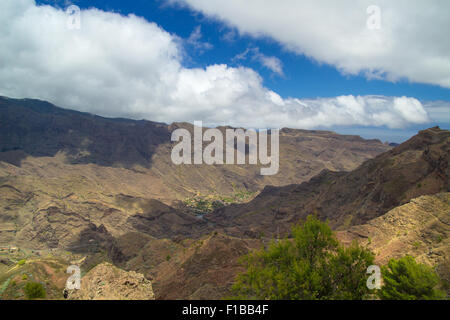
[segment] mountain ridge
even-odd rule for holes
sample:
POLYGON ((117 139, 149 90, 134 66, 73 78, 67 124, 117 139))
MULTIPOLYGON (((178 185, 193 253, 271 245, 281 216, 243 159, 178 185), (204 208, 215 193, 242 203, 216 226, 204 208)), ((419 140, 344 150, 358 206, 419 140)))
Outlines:
MULTIPOLYGON (((243 270, 238 257, 269 243, 274 238, 288 236, 290 228, 311 213, 323 220, 327 220, 343 241, 366 241, 372 234, 379 259, 389 258, 394 250, 383 252, 383 241, 391 241, 382 233, 371 233, 370 225, 385 226, 380 220, 400 212, 414 215, 415 205, 426 197, 449 192, 450 131, 431 127, 393 149, 377 140, 365 140, 357 136, 341 136, 331 132, 284 129, 280 130, 280 172, 277 177, 258 176, 259 166, 174 166, 170 160, 170 130, 182 127, 192 131, 192 124, 178 123, 168 125, 156 123, 151 134, 159 135, 151 150, 151 161, 143 165, 138 163, 148 154, 139 152, 143 140, 136 140, 131 136, 153 123, 122 119, 97 123, 96 116, 87 115, 94 123, 78 119, 72 127, 71 117, 56 107, 57 118, 49 120, 31 112, 26 118, 20 118, 28 109, 21 105, 19 112, 0 99, 0 123, 12 122, 9 128, 0 127, 0 243, 38 252, 51 252, 64 258, 66 253, 78 259, 83 270, 89 270, 106 261, 126 270, 139 272, 150 280, 157 299, 218 299, 227 295, 236 274, 243 270), (243 191, 254 194, 248 202, 232 203, 208 213, 198 216, 185 206, 186 197, 199 196, 203 202, 202 195, 223 196, 243 191), (130 148, 135 151, 127 161, 110 161, 126 152, 130 148), (114 131, 118 123, 118 133, 128 133, 117 143, 108 133, 114 131), (38 131, 19 132, 36 118, 38 131), (39 151, 34 143, 35 139, 48 150, 39 151), (82 144, 86 137, 99 140, 90 144, 82 144), (105 142, 107 147, 88 149, 105 142), (50 127, 39 127, 46 122, 50 127), (62 118, 62 123, 52 124, 62 118)), ((446 254, 448 250, 447 238, 439 247, 428 237, 444 230, 429 223, 418 231, 422 241, 446 254)), ((403 243, 419 240, 416 236, 403 243)), ((97 290, 94 280, 91 293, 97 290)), ((413 252, 423 256, 422 249, 413 252)))
POLYGON ((280 187, 266 186, 261 193, 250 202, 220 209, 206 216, 233 234, 253 233, 255 235, 261 232, 268 234, 276 234, 280 228, 282 233, 288 232, 291 224, 299 221, 309 214, 315 214, 323 220, 329 219, 334 228, 343 228, 362 223, 382 215, 391 209, 421 195, 432 194, 450 190, 450 131, 432 128, 423 131, 397 147, 365 162, 352 172, 333 172, 325 170, 307 182, 280 187))

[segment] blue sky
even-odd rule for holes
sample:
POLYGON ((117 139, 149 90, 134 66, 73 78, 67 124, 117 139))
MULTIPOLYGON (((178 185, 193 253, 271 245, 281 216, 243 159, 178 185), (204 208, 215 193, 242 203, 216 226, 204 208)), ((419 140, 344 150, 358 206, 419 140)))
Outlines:
MULTIPOLYGON (((206 17, 201 13, 175 5, 171 5, 161 0, 134 0, 130 1, 110 0, 75 0, 70 2, 82 8, 88 8, 93 7, 107 11, 113 11, 123 15, 134 14, 156 23, 169 32, 173 33, 182 38, 188 38, 197 26, 201 26, 202 40, 213 45, 211 49, 200 52, 192 48, 186 47, 189 57, 185 62, 186 66, 193 67, 203 67, 216 63, 223 63, 231 65, 237 65, 241 64, 257 70, 264 78, 264 84, 284 97, 292 96, 305 98, 332 97, 351 94, 356 95, 412 96, 422 100, 450 100, 450 90, 437 86, 414 83, 404 80, 396 82, 373 80, 368 80, 363 76, 353 76, 343 75, 333 67, 325 64, 321 64, 309 58, 287 51, 273 39, 269 38, 260 39, 248 36, 239 36, 234 28, 230 28, 219 21, 206 17), (280 76, 265 68, 255 61, 233 61, 234 57, 249 48, 258 47, 262 53, 279 58, 283 64, 284 76, 280 76), (230 31, 237 33, 232 41, 223 40, 230 31)), ((66 8, 66 1, 52 1, 40 0, 36 3, 45 4, 52 3, 66 8)))
MULTIPOLYGON (((365 137, 400 142, 411 136, 418 130, 437 125, 449 129, 448 117, 439 117, 434 114, 444 114, 450 104, 450 89, 428 75, 423 76, 424 81, 420 81, 420 76, 399 73, 394 82, 389 76, 379 80, 371 79, 363 72, 347 72, 354 67, 339 63, 339 58, 330 57, 328 61, 337 61, 328 64, 327 58, 314 54, 314 48, 309 52, 305 43, 305 49, 290 49, 297 44, 282 36, 278 37, 269 29, 261 29, 261 32, 253 32, 257 24, 233 23, 233 18, 228 16, 225 9, 209 7, 193 0, 184 5, 174 4, 164 0, 103 1, 97 0, 75 0, 71 1, 39 0, 36 4, 50 4, 57 8, 65 9, 70 4, 75 4, 83 10, 93 8, 126 16, 132 14, 145 18, 148 22, 154 22, 163 30, 168 32, 182 43, 182 57, 180 61, 183 68, 190 69, 201 68, 205 69, 209 66, 223 64, 232 69, 242 67, 251 69, 261 76, 264 88, 277 94, 283 99, 295 98, 302 99, 331 98, 350 95, 357 96, 411 97, 420 101, 426 107, 429 101, 442 101, 446 107, 438 109, 440 113, 430 113, 427 121, 406 122, 401 125, 392 125, 388 122, 379 125, 368 122, 354 123, 338 122, 334 125, 328 126, 318 123, 311 127, 318 128, 331 129, 341 133, 359 134, 365 137), (271 62, 278 61, 281 71, 270 68, 261 61, 266 58, 272 58, 271 62)), ((395 68, 381 71, 391 72, 395 68)), ((278 27, 274 21, 274 30, 278 27)), ((59 102, 56 96, 54 101, 59 102)), ((449 56, 448 51, 445 58, 449 56)))

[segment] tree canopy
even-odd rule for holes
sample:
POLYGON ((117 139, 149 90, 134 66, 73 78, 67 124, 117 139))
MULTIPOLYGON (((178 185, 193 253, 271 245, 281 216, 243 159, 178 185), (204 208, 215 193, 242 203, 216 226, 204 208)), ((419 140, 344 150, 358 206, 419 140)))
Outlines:
POLYGON ((27 282, 24 289, 26 295, 28 299, 35 299, 44 298, 46 297, 46 293, 44 288, 42 284, 37 282, 27 282))
POLYGON ((432 268, 424 264, 417 263, 413 257, 409 256, 405 256, 399 259, 391 259, 386 266, 382 267, 383 280, 384 284, 379 293, 380 299, 393 300, 418 300, 441 299, 445 297, 445 293, 437 289, 439 282, 439 278, 432 268))
POLYGON ((361 299, 370 292, 366 285, 367 277, 366 270, 374 261, 374 255, 367 249, 360 246, 355 242, 350 247, 344 247, 339 243, 330 227, 313 216, 308 216, 304 224, 295 226, 292 230, 293 239, 284 239, 278 242, 274 241, 267 247, 243 257, 243 262, 248 270, 239 275, 232 289, 235 299, 276 299, 289 300, 306 299, 310 300, 321 299, 361 299))

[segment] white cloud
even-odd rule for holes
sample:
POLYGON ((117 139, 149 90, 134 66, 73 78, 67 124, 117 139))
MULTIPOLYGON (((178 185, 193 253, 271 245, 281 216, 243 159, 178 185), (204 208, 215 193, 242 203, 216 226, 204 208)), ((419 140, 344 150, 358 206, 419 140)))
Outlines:
POLYGON ((230 43, 235 41, 237 36, 237 34, 236 30, 232 29, 231 30, 227 30, 222 36, 221 39, 225 41, 230 42, 230 43))
POLYGON ((207 42, 205 42, 201 41, 202 36, 201 27, 199 24, 192 32, 186 42, 190 45, 192 46, 202 54, 205 50, 209 50, 213 48, 213 45, 207 42))
POLYGON ((256 56, 259 61, 260 61, 262 65, 269 69, 273 72, 277 74, 282 76, 283 75, 283 71, 282 62, 276 57, 272 56, 268 56, 261 53, 260 53, 256 56))
POLYGON ((429 117, 437 122, 448 124, 450 124, 450 101, 428 101, 423 103, 423 105, 425 109, 429 115, 429 117))
POLYGON ((274 56, 268 56, 260 52, 258 46, 253 48, 248 48, 243 52, 235 56, 232 60, 243 60, 247 59, 249 55, 252 60, 257 61, 264 67, 281 76, 285 75, 283 74, 283 65, 280 59, 274 56))
POLYGON ((312 128, 317 126, 354 125, 387 126, 395 128, 428 121, 427 114, 419 101, 405 97, 395 98, 367 96, 346 96, 326 99, 304 100, 293 98, 284 99, 274 92, 263 86, 261 76, 252 69, 242 67, 234 68, 224 65, 212 65, 204 69, 183 67, 181 43, 177 36, 167 33, 155 24, 132 15, 127 17, 94 9, 82 10, 80 31, 66 29, 66 16, 64 12, 49 6, 36 6, 33 0, 1 0, 0 5, 0 44, 0 94, 12 97, 40 98, 62 106, 107 116, 119 116, 167 122, 200 120, 208 124, 225 124, 258 128, 280 127, 312 128))
POLYGON ((320 62, 332 65, 345 74, 354 74, 363 73, 369 78, 381 78, 393 81, 404 78, 414 82, 432 84, 450 88, 450 43, 448 39, 450 2, 446 0, 394 0, 339 0, 282 0, 245 0, 166 0, 170 2, 183 3, 209 16, 223 21, 234 28, 238 29, 241 34, 249 34, 256 37, 270 37, 282 44, 289 50, 308 56, 320 62), (377 30, 368 30, 367 25, 368 15, 366 9, 375 3, 381 10, 381 28, 377 30))

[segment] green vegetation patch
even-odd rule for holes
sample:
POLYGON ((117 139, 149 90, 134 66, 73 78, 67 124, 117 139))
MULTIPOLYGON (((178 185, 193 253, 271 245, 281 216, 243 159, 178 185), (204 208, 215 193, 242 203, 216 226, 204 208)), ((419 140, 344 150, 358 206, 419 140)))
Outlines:
POLYGON ((379 298, 387 300, 433 300, 445 298, 445 293, 436 288, 440 283, 440 279, 432 268, 424 264, 417 263, 413 257, 409 256, 405 256, 399 259, 391 259, 386 266, 382 266, 382 271, 384 284, 379 293, 379 298))
POLYGON ((327 223, 323 223, 313 216, 309 216, 303 225, 295 226, 292 230, 293 239, 286 239, 279 241, 273 241, 270 246, 245 256, 241 260, 247 270, 238 276, 236 283, 232 287, 233 299, 286 300, 346 299, 362 299, 371 293, 366 285, 367 277, 366 272, 368 267, 374 263, 374 254, 367 249, 360 246, 355 242, 349 247, 342 246, 337 240, 335 235, 327 223))
POLYGON ((223 196, 215 194, 209 195, 199 195, 192 197, 186 198, 183 202, 185 206, 191 210, 194 214, 201 215, 209 213, 228 205, 248 202, 253 199, 257 192, 253 192, 246 190, 236 190, 233 194, 229 196, 223 196))
POLYGON ((4 282, 0 288, 0 297, 3 293, 8 287, 12 278, 11 276, 10 278, 9 278, 4 282))
POLYGON ((46 297, 46 292, 43 285, 41 283, 37 282, 28 282, 25 286, 24 291, 27 298, 27 299, 31 300, 36 299, 42 299, 46 297))
POLYGON ((20 260, 17 262, 17 265, 22 266, 26 263, 26 260, 24 259, 20 260))

